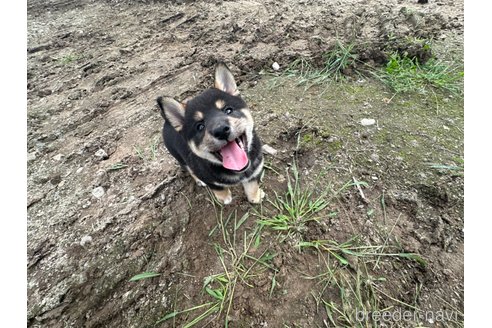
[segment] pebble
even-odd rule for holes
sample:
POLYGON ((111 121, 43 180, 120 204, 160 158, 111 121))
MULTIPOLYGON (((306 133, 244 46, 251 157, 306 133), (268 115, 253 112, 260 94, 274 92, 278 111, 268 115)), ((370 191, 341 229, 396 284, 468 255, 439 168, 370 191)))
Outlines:
POLYGON ((27 156, 27 160, 28 162, 32 161, 36 159, 36 155, 33 151, 32 153, 28 153, 27 156))
POLYGON ((276 155, 278 151, 272 147, 266 144, 265 143, 262 147, 263 152, 270 155, 274 156, 276 155))
POLYGON ((338 138, 335 136, 330 136, 327 140, 328 143, 332 143, 338 141, 338 138))
POLYGON ((360 123, 361 125, 366 126, 371 126, 375 124, 377 122, 373 119, 367 119, 365 118, 360 121, 360 123))
POLYGON ((280 65, 276 62, 275 61, 272 65, 273 70, 278 71, 280 69, 280 65))
POLYGON ((58 154, 54 156, 53 155, 53 159, 57 161, 59 161, 65 156, 62 154, 58 154))
POLYGON ((80 242, 80 245, 83 246, 84 246, 89 243, 92 243, 92 237, 89 235, 85 235, 87 236, 83 236, 80 242))
POLYGON ((97 152, 96 150, 95 156, 101 159, 107 159, 109 157, 105 150, 101 149, 100 148, 97 152))
POLYGON ((92 195, 97 198, 99 199, 100 198, 104 195, 105 191, 103 187, 100 186, 95 188, 92 191, 92 195))

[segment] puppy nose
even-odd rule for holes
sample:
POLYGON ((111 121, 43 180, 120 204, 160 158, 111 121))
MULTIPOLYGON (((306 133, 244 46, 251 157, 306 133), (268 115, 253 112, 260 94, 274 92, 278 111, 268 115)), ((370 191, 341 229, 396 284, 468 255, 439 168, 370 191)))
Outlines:
POLYGON ((227 140, 230 134, 230 126, 226 125, 222 125, 217 127, 212 131, 213 136, 218 139, 225 140, 227 140))

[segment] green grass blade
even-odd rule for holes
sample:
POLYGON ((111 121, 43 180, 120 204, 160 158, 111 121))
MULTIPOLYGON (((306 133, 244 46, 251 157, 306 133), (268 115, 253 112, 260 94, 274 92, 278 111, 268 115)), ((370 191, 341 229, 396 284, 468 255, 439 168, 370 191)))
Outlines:
POLYGON ((150 272, 143 272, 145 273, 138 274, 132 277, 129 281, 138 281, 144 279, 146 279, 159 276, 161 275, 160 273, 150 272))

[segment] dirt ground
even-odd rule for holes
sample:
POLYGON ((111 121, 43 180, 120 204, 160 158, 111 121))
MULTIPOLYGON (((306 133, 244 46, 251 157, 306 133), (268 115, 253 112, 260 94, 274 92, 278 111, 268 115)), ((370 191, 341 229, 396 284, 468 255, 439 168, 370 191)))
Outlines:
MULTIPOLYGON (((229 307, 198 322, 197 327, 235 327, 313 327, 354 326, 354 308, 363 303, 365 309, 409 310, 420 315, 410 320, 358 322, 357 326, 459 327, 463 325, 463 247, 463 176, 434 165, 457 165, 463 157, 463 98, 442 93, 395 95, 371 78, 350 75, 346 82, 306 89, 291 78, 273 72, 270 65, 278 61, 282 70, 296 58, 309 57, 316 61, 338 41, 356 43, 359 59, 369 65, 383 65, 390 51, 406 52, 424 59, 428 54, 417 40, 433 40, 433 55, 444 60, 463 63, 463 1, 433 1, 423 6, 412 0, 278 1, 123 1, 28 0, 27 124, 28 128, 28 246, 28 327, 151 327, 166 314, 211 302, 203 281, 212 275, 237 272, 228 255, 220 256, 220 248, 238 250, 253 237, 257 239, 240 266, 251 267, 251 277, 236 279, 229 307), (271 202, 256 207, 248 203, 240 188, 233 189, 233 204, 223 208, 213 204, 206 189, 196 186, 163 147, 160 133, 163 122, 154 103, 158 95, 169 95, 181 100, 213 85, 213 67, 219 59, 228 63, 253 114, 261 140, 278 150, 276 155, 266 155, 267 166, 262 184, 270 201, 287 192, 287 179, 297 165, 302 186, 319 194, 328 189, 327 207, 304 227, 287 238, 266 227, 257 232, 257 218, 274 213, 271 202), (344 253, 349 263, 342 266, 326 262, 329 257, 320 250, 297 247, 301 241, 329 240, 341 244, 356 237, 357 245, 392 247, 400 253, 417 254, 426 264, 407 258, 380 255, 367 258, 344 253), (160 276, 130 283, 128 279, 142 272, 158 272, 160 276), (438 311, 454 314, 448 321, 424 315, 438 311), (249 215, 242 225, 221 221, 237 214, 237 219, 249 215), (327 268, 336 268, 338 280, 324 280, 327 268), (377 124, 365 127, 359 123, 364 118, 376 119, 377 124), (355 181, 367 182, 361 189, 345 184, 355 181), (234 243, 223 236, 234 233, 234 243), (337 305, 340 313, 325 303, 337 305)), ((183 327, 206 308, 158 323, 158 327, 183 327)))

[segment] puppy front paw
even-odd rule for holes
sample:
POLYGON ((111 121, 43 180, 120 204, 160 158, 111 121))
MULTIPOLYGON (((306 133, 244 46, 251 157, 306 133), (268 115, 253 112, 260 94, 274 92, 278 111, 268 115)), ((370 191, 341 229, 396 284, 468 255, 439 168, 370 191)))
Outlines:
POLYGON ((224 205, 227 205, 231 203, 232 201, 232 195, 229 195, 224 199, 223 200, 224 205))
POLYGON ((223 190, 212 190, 219 201, 226 205, 230 204, 232 200, 232 196, 231 191, 227 188, 223 190))
POLYGON ((250 203, 257 204, 261 203, 266 194, 265 193, 262 189, 258 189, 257 193, 252 197, 250 199, 248 196, 248 200, 250 203))

